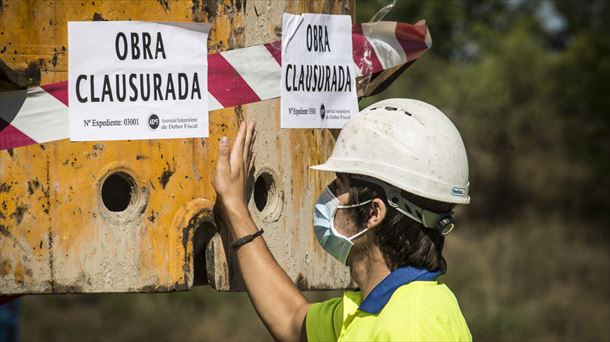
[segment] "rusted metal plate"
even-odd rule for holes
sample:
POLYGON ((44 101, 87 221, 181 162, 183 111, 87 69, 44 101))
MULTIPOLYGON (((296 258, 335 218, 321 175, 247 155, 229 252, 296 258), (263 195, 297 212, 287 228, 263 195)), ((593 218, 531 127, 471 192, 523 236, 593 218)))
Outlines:
MULTIPOLYGON (((265 239, 275 257, 300 289, 306 290, 325 289, 339 289, 353 286, 348 270, 329 256, 321 249, 313 232, 313 205, 322 189, 333 179, 335 175, 308 170, 308 166, 324 162, 330 154, 337 133, 330 130, 296 129, 280 129, 280 103, 278 99, 244 106, 244 115, 257 122, 257 140, 255 144, 257 159, 256 183, 254 189, 254 197, 249 206, 257 226, 265 228, 265 239)), ((305 12, 314 13, 354 14, 354 1, 289 1, 278 7, 278 0, 248 2, 244 18, 244 38, 246 46, 250 46, 281 39, 281 18, 284 11, 300 14, 305 12)), ((229 276, 213 286, 222 290, 244 290, 238 272, 229 272, 229 276)), ((227 251, 231 271, 237 269, 237 263, 231 251, 227 251)))
MULTIPOLYGON (((348 271, 322 252, 312 232, 312 207, 319 192, 332 176, 309 171, 307 166, 323 161, 330 153, 334 139, 328 130, 279 130, 279 99, 254 104, 210 113, 210 138, 136 141, 90 142, 71 142, 67 140, 0 151, 0 293, 135 292, 184 290, 196 284, 209 284, 220 290, 244 290, 234 257, 227 248, 226 237, 222 230, 218 234, 212 211, 216 194, 211 185, 219 138, 223 135, 234 136, 239 122, 244 117, 256 120, 259 132, 256 145, 258 182, 250 206, 256 221, 266 232, 265 237, 275 257, 301 289, 329 289, 350 286, 348 271)), ((5 0, 0 3, 0 57, 13 71, 39 64, 41 84, 67 79, 67 22, 74 20, 208 21, 213 24, 209 44, 211 52, 274 41, 279 38, 282 12, 353 13, 353 1, 210 1, 203 3, 197 0, 155 1, 29 1, 5 0)))

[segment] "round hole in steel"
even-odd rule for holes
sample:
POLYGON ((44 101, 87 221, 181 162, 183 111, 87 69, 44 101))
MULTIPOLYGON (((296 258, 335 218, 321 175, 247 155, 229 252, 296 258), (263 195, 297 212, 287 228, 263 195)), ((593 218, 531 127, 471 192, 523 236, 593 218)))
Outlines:
POLYGON ((134 200, 136 192, 136 185, 134 179, 128 174, 124 172, 116 172, 111 174, 104 180, 101 191, 101 195, 104 206, 110 211, 115 212, 120 212, 125 211, 134 200))
POLYGON ((268 203, 269 199, 270 191, 273 185, 273 179, 270 174, 266 173, 261 173, 258 177, 255 182, 254 189, 254 193, 253 193, 255 205, 258 211, 261 212, 265 209, 268 203))

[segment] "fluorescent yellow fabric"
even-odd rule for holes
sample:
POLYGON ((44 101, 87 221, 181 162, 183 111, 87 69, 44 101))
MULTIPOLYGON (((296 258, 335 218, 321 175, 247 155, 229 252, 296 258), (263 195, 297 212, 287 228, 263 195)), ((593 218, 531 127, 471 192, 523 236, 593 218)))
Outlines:
POLYGON ((472 338, 455 296, 446 285, 436 281, 415 281, 399 287, 388 302, 378 314, 371 314, 357 309, 362 301, 361 292, 345 291, 343 298, 335 298, 324 302, 311 305, 306 318, 306 329, 308 341, 471 341, 472 338))

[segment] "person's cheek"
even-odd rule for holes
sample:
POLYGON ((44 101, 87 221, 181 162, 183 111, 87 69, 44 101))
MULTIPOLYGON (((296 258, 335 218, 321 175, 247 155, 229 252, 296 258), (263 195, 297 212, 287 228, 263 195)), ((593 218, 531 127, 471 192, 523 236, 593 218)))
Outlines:
POLYGON ((335 216, 335 218, 334 225, 338 232, 347 237, 351 236, 352 234, 350 225, 350 221, 348 216, 345 212, 344 210, 339 210, 335 216))

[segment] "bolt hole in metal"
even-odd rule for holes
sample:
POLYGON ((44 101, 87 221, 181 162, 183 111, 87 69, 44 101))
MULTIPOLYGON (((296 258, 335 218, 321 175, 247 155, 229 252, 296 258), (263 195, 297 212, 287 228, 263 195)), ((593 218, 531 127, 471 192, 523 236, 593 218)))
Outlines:
POLYGON ((273 222, 278 220, 281 215, 283 207, 283 190, 278 185, 275 180, 277 178, 275 172, 270 169, 265 169, 256 176, 253 192, 253 202, 258 212, 257 216, 267 222, 273 222))
POLYGON ((266 208, 269 201, 269 197, 271 188, 274 184, 273 183, 273 179, 270 174, 266 173, 262 173, 256 180, 254 188, 254 201, 257 209, 260 213, 266 208))
POLYGON ((102 202, 107 209, 112 212, 121 212, 126 210, 129 206, 131 204, 135 202, 137 194, 135 181, 132 176, 124 172, 116 172, 111 174, 104 180, 101 191, 102 202))

